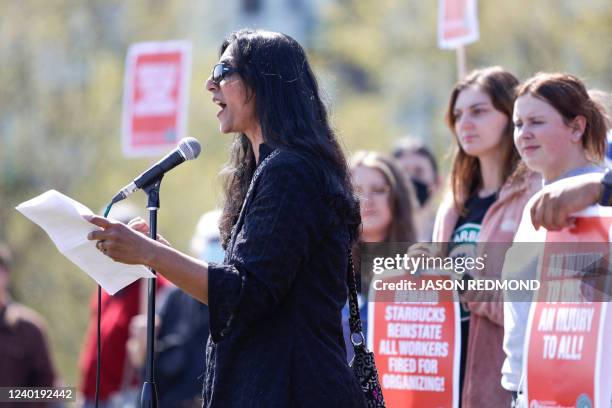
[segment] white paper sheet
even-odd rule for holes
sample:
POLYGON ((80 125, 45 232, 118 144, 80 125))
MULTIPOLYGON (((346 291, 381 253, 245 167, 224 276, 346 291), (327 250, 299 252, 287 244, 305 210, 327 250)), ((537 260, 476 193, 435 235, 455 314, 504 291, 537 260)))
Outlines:
POLYGON ((82 215, 94 215, 90 209, 78 202, 54 190, 50 190, 42 194, 18 205, 16 209, 43 229, 49 236, 60 252, 90 276, 104 289, 111 295, 140 278, 152 278, 156 276, 142 265, 129 265, 116 262, 104 255, 95 247, 96 241, 89 241, 87 237, 88 233, 99 228, 83 219, 82 215))

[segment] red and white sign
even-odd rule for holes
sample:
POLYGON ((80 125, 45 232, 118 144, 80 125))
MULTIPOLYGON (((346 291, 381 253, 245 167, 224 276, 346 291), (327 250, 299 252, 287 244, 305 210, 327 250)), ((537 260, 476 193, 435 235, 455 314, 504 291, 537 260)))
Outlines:
POLYGON ((533 303, 529 317, 524 365, 526 382, 525 393, 530 407, 593 407, 608 408, 612 398, 612 350, 609 346, 612 342, 612 310, 609 306, 609 294, 583 282, 575 273, 588 267, 595 268, 604 267, 608 272, 600 278, 610 278, 610 240, 612 229, 612 212, 610 208, 593 207, 577 216, 575 228, 554 232, 547 232, 544 254, 540 263, 539 275, 542 285, 538 298, 547 300, 533 303), (559 242, 572 244, 575 249, 568 249, 569 245, 560 245, 559 242))
MULTIPOLYGON (((376 292, 371 288, 368 307, 368 345, 374 354, 385 401, 387 407, 415 408, 419 407, 453 408, 458 407, 459 398, 460 320, 458 302, 435 300, 438 294, 434 291, 427 291, 428 302, 389 301, 390 293, 376 292)), ((396 276, 381 279, 385 282, 399 282, 406 276, 396 276)), ((424 280, 449 279, 441 276, 420 276, 424 280)))
POLYGON ((438 43, 440 48, 456 48, 477 41, 479 37, 479 32, 476 0, 439 0, 438 28, 438 43))
POLYGON ((191 43, 184 41, 138 43, 130 46, 127 56, 124 83, 122 132, 122 146, 124 155, 130 157, 156 156, 175 147, 178 141, 185 136, 188 102, 188 94, 191 70, 191 43))

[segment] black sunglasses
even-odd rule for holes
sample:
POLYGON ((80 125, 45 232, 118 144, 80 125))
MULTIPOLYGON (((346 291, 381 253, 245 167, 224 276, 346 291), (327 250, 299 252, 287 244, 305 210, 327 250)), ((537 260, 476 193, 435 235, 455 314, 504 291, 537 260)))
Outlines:
POLYGON ((211 77, 212 82, 213 82, 219 86, 220 82, 228 76, 239 71, 239 69, 231 66, 225 63, 218 63, 213 67, 211 77))

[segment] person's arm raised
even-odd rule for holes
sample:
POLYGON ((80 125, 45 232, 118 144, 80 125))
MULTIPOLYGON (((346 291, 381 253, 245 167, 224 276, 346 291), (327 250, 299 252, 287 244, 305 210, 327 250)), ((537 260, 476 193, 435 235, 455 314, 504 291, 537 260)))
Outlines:
POLYGON ((208 264, 172 248, 164 241, 155 241, 146 236, 144 231, 149 229, 143 226, 144 221, 140 222, 133 221, 127 226, 119 222, 97 216, 85 217, 89 222, 103 229, 97 231, 93 231, 88 235, 88 239, 99 241, 97 247, 113 260, 128 264, 140 264, 149 266, 196 299, 204 303, 208 303, 208 264))

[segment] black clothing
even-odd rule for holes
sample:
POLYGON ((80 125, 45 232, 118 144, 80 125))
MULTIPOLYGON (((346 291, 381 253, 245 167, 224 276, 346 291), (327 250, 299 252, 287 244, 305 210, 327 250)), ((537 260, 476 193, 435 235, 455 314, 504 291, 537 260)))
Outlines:
MULTIPOLYGON (((480 197, 476 194, 472 195, 465 203, 463 213, 459 218, 456 224, 449 244, 450 248, 450 256, 455 257, 475 257, 478 238, 484 217, 489 208, 497 200, 497 193, 484 197, 480 197)), ((461 401, 465 372, 468 345, 470 313, 467 307, 464 303, 460 303, 461 329, 460 381, 460 394, 459 401, 461 401)), ((466 279, 472 278, 466 273, 463 278, 466 279)))
POLYGON ((193 406, 194 402, 200 399, 202 381, 205 368, 205 348, 206 340, 209 334, 208 313, 208 307, 176 287, 169 295, 160 313, 161 324, 156 345, 156 354, 155 371, 157 379, 157 387, 160 407, 174 407, 193 406))
POLYGON ((477 194, 470 197, 466 202, 464 206, 464 212, 459 218, 455 226, 455 232, 464 224, 471 223, 481 225, 486 213, 490 207, 497 199, 497 193, 495 193, 485 197, 479 197, 477 194))
POLYGON ((272 152, 264 145, 260 146, 260 160, 252 188, 245 198, 245 205, 234 229, 227 250, 224 264, 209 263, 209 294, 210 336, 207 348, 207 370, 203 394, 205 407, 365 407, 362 390, 346 362, 341 325, 341 311, 347 299, 346 274, 350 242, 348 228, 322 191, 322 173, 314 164, 293 152, 282 149, 272 152))

